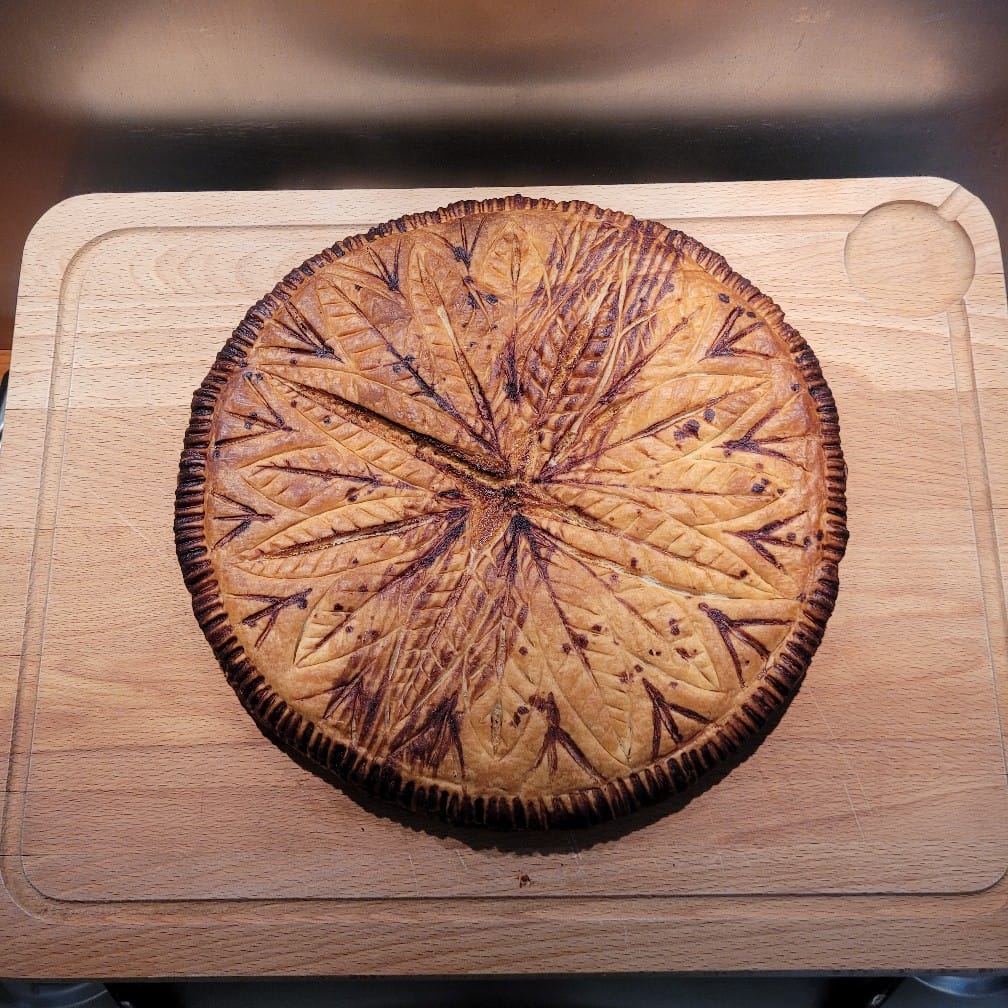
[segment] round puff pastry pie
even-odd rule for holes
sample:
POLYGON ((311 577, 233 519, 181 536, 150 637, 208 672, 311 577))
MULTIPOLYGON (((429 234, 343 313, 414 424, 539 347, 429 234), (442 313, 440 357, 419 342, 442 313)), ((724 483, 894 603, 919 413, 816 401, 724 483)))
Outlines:
POLYGON ((289 274, 239 325, 195 396, 181 461, 175 541, 196 616, 238 696, 266 735, 314 767, 405 805, 463 823, 542 828, 605 820, 692 785, 765 730, 795 693, 833 609, 845 540, 844 469, 835 406, 815 356, 773 303, 701 244, 678 231, 580 202, 557 203, 514 196, 413 215, 337 243, 289 274))

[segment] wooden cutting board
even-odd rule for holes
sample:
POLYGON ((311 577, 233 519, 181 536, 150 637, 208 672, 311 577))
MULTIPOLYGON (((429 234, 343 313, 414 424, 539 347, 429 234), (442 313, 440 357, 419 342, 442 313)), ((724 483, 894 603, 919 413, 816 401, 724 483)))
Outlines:
POLYGON ((936 178, 773 183, 539 188, 526 194, 588 200, 677 226, 701 240, 775 299, 817 352, 838 404, 849 474, 850 543, 837 608, 801 693, 769 740, 726 780, 671 816, 661 807, 592 831, 509 835, 453 830, 343 793, 301 769, 263 739, 237 703, 194 620, 172 548, 172 496, 191 394, 246 308, 295 265, 335 240, 393 216, 498 192, 441 190, 80 196, 51 210, 30 235, 21 276, 8 421, 0 462, 4 591, 0 606, 0 772, 8 779, 0 855, 0 974, 322 973, 765 968, 936 968, 1008 966, 1008 792, 1002 736, 1006 679, 1004 588, 996 537, 1008 504, 1008 317, 997 232, 984 205, 952 182, 936 178))

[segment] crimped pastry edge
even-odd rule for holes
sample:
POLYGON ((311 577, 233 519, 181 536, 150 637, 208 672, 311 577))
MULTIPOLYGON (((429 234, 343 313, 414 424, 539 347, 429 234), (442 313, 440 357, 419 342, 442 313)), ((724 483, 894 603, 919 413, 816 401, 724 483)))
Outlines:
POLYGON ((714 771, 759 743, 798 691, 834 607, 839 586, 838 566, 847 544, 845 487, 846 477, 836 406, 816 356, 798 332, 785 322, 782 310, 743 276, 731 270, 724 258, 681 231, 579 200, 561 201, 515 195, 502 198, 458 201, 440 209, 404 216, 338 242, 289 273, 269 294, 252 306, 227 342, 194 396, 180 460, 174 524, 176 551, 197 620, 239 700, 266 737, 313 770, 332 776, 410 810, 432 813, 453 824, 486 826, 497 829, 578 827, 610 820, 713 781, 714 771), (568 212, 629 227, 654 226, 665 232, 668 246, 694 260, 765 317, 785 341, 815 403, 825 460, 826 520, 820 562, 808 586, 800 618, 778 649, 776 661, 737 696, 734 708, 666 758, 621 778, 558 795, 535 798, 471 793, 442 783, 419 784, 403 776, 400 769, 337 741, 291 707, 272 689, 239 643, 220 596, 204 532, 206 458, 213 413, 218 395, 231 374, 243 367, 264 323, 315 271, 383 236, 479 213, 535 209, 568 212))

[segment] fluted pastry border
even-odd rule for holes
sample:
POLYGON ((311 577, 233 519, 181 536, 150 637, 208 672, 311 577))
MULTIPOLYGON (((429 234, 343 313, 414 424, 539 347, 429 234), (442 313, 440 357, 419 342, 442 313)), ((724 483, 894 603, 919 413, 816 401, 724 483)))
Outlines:
POLYGON ((287 704, 270 686, 240 645, 223 606, 204 533, 205 469, 216 399, 232 372, 242 369, 264 323, 315 271, 383 236, 477 213, 532 209, 570 211, 625 227, 636 223, 632 216, 578 200, 558 202, 516 195, 503 198, 458 201, 438 210, 407 215, 336 243, 295 269, 250 309, 225 345, 194 397, 181 458, 176 494, 174 530, 177 554, 197 619, 233 689, 264 735, 313 769, 328 774, 409 809, 433 813, 454 824, 510 828, 568 828, 612 819, 709 781, 714 770, 759 741, 797 692, 833 609, 839 585, 838 570, 847 542, 845 490, 846 475, 835 403, 815 355, 774 302, 728 266, 724 258, 682 232, 664 228, 669 247, 690 257, 765 316, 767 323, 783 338, 815 402, 825 459, 826 519, 819 563, 810 581, 800 618, 778 649, 775 662, 737 696, 734 708, 671 755, 617 780, 548 798, 471 794, 439 782, 420 784, 404 777, 400 770, 336 740, 287 704))

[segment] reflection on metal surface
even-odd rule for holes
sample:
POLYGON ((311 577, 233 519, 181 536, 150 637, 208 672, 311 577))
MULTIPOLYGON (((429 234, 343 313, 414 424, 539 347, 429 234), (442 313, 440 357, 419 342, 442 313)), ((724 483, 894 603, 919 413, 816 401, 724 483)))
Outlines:
POLYGON ((984 3, 985 18, 972 6, 916 0, 858 0, 848 3, 769 1, 765 3, 646 0, 547 5, 528 0, 503 4, 486 0, 388 0, 381 4, 299 0, 277 6, 265 0, 161 3, 106 0, 78 5, 44 0, 31 5, 11 5, 0 21, 8 42, 0 69, 0 94, 10 99, 104 119, 186 121, 194 117, 259 122, 281 119, 317 122, 446 121, 461 118, 508 120, 563 116, 606 118, 824 112, 918 108, 985 92, 1008 81, 998 29, 1005 26, 1004 4, 984 3))
POLYGON ((924 975, 913 977, 917 982, 931 989, 963 998, 990 998, 1008 996, 1008 974, 1000 973, 990 973, 988 974, 940 974, 924 975))
POLYGON ((420 82, 460 83, 477 88, 496 85, 537 85, 547 82, 589 82, 633 70, 645 70, 707 50, 725 30, 720 18, 706 17, 707 0, 679 0, 675 4, 653 0, 587 0, 550 7, 539 0, 513 0, 509 3, 456 0, 388 0, 381 4, 344 4, 338 9, 326 3, 309 4, 325 15, 307 21, 323 30, 299 32, 309 50, 325 53, 338 62, 348 60, 383 74, 393 73, 400 79, 413 76, 420 82))
POLYGON ((120 1002, 113 998, 103 983, 92 981, 64 982, 37 982, 8 980, 0 982, 0 1005, 16 1008, 120 1008, 120 1002))

